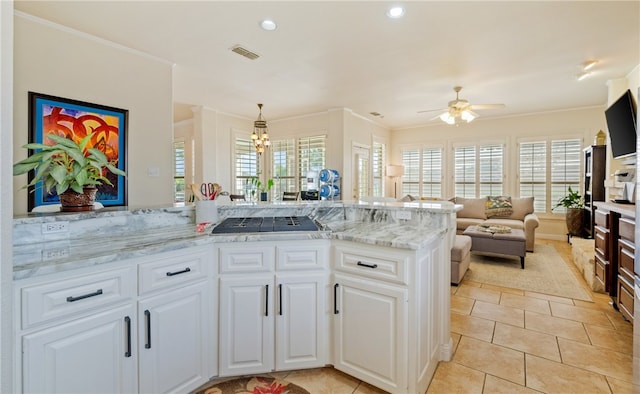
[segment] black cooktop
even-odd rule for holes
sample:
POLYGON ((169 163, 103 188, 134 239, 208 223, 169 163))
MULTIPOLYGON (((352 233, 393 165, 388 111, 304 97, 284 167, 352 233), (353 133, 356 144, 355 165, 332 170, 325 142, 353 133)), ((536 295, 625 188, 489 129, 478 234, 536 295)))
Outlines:
POLYGON ((319 229, 313 220, 306 216, 286 216, 282 217, 234 217, 225 219, 212 230, 212 234, 237 233, 277 232, 302 231, 318 231, 319 229))

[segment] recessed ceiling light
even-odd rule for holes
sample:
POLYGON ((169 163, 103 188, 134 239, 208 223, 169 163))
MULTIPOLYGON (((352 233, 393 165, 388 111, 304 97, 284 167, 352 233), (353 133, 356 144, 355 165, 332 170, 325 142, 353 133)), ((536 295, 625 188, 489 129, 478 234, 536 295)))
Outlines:
POLYGON ((268 31, 272 31, 276 29, 277 27, 276 23, 272 20, 268 19, 264 19, 260 24, 260 25, 262 29, 268 31))
POLYGON ((400 18, 404 15, 405 11, 403 7, 398 6, 394 6, 389 9, 386 14, 388 17, 396 19, 396 18, 400 18))

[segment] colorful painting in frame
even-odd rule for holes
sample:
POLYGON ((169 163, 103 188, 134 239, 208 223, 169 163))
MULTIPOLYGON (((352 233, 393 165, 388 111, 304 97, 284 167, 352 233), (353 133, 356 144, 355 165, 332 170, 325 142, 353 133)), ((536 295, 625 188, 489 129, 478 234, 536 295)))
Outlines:
MULTIPOLYGON (((95 133, 88 146, 98 148, 120 169, 126 172, 126 141, 128 114, 128 110, 47 95, 33 92, 29 92, 29 122, 30 142, 45 143, 52 143, 44 137, 48 134, 56 134, 78 142, 88 134, 95 133)), ((98 186, 96 201, 101 203, 105 206, 121 206, 127 204, 127 185, 125 177, 116 175, 106 171, 106 176, 114 186, 106 184, 98 186)), ((42 187, 36 186, 32 193, 29 193, 29 210, 42 205, 59 204, 59 199, 55 191, 47 194, 42 187)), ((34 177, 32 171, 29 175, 29 182, 34 177)))

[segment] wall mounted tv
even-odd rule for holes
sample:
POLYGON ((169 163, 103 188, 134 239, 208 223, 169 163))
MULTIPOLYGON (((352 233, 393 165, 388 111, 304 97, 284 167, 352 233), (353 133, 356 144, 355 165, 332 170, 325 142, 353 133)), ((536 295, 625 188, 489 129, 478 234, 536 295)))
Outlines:
POLYGON ((624 94, 607 109, 605 111, 605 115, 611 143, 612 157, 618 159, 636 154, 636 147, 637 143, 636 138, 636 105, 634 99, 630 90, 627 90, 624 94))

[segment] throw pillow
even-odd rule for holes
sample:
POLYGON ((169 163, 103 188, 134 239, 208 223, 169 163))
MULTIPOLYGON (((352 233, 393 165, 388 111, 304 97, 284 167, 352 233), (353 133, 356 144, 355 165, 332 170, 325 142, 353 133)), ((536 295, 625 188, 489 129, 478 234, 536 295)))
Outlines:
POLYGON ((513 208, 510 196, 488 196, 485 205, 485 213, 487 218, 498 217, 506 217, 510 216, 513 212, 513 208))

